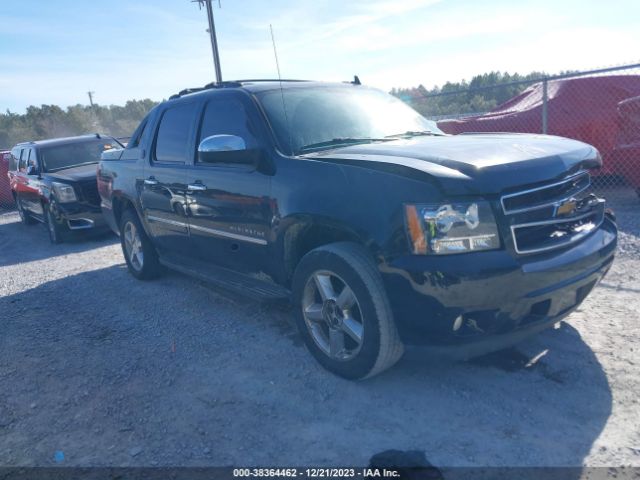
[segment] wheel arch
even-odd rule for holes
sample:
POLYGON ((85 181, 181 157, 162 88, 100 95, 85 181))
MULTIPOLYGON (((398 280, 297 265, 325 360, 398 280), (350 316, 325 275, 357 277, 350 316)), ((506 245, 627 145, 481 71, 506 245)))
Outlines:
POLYGON ((281 236, 280 245, 280 256, 283 260, 283 268, 284 284, 290 285, 296 268, 302 258, 310 251, 321 246, 344 241, 355 243, 364 247, 371 255, 374 260, 379 249, 373 241, 367 239, 362 233, 358 232, 348 225, 326 218, 305 217, 290 219, 289 223, 281 236))
POLYGON ((146 226, 142 216, 137 206, 135 201, 129 197, 125 195, 114 195, 111 200, 111 205, 114 218, 117 226, 119 227, 122 216, 125 211, 130 209, 136 213, 146 231, 146 226))

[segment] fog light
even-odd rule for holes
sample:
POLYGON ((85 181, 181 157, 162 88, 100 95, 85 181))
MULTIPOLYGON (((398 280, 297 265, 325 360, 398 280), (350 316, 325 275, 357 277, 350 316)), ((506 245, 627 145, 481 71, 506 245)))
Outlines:
POLYGON ((455 320, 453 324, 453 331, 456 331, 460 329, 463 323, 463 317, 464 316, 460 315, 455 320))
POLYGON ((482 235, 459 238, 449 238, 435 239, 431 241, 431 246, 434 253, 446 253, 465 252, 477 250, 485 250, 493 248, 497 245, 497 240, 496 235, 492 234, 488 235, 482 235))

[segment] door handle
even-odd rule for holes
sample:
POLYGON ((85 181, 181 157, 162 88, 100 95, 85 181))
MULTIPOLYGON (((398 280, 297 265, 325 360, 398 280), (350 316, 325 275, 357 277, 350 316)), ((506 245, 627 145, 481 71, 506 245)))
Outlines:
POLYGON ((194 184, 189 184, 187 187, 188 192, 204 191, 208 188, 204 185, 200 183, 196 183, 194 184))
POLYGON ((156 185, 159 183, 154 177, 150 177, 150 178, 144 180, 144 184, 146 185, 150 185, 151 186, 156 185))

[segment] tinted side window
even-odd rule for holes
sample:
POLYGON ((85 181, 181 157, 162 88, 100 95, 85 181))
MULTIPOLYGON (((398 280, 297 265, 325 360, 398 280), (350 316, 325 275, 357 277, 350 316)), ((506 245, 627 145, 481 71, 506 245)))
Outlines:
POLYGON ((136 130, 127 144, 127 149, 138 147, 141 139, 145 131, 148 121, 148 116, 139 125, 136 130))
POLYGON ((237 136, 244 139, 247 149, 253 149, 258 147, 258 142, 256 138, 255 130, 251 124, 244 106, 239 100, 231 98, 215 98, 208 102, 206 106, 198 139, 198 143, 210 136, 224 134, 237 136))
POLYGON ((159 162, 184 163, 187 157, 190 140, 190 135, 197 110, 197 103, 188 103, 169 108, 164 113, 161 120, 157 135, 155 150, 155 160, 159 162))
POLYGON ((9 162, 9 170, 12 171, 16 171, 18 167, 19 157, 20 153, 20 149, 14 148, 11 152, 11 156, 9 162))
POLYGON ((26 172, 27 150, 28 149, 21 149, 20 151, 19 164, 19 171, 24 172, 26 172))
POLYGON ((29 151, 27 159, 27 166, 32 166, 37 168, 38 164, 37 165, 36 154, 36 150, 32 147, 29 151))

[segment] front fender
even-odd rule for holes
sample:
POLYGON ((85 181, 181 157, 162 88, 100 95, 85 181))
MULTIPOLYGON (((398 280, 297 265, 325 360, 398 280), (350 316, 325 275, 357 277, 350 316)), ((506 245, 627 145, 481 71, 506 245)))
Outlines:
POLYGON ((272 185, 273 194, 277 201, 277 214, 283 228, 300 219, 336 226, 352 233, 376 256, 394 255, 400 248, 405 254, 407 246, 404 230, 403 204, 410 202, 422 203, 443 201, 445 197, 437 184, 388 172, 358 166, 332 163, 303 158, 285 158, 280 160, 272 185), (398 241, 399 235, 403 241, 398 241))

